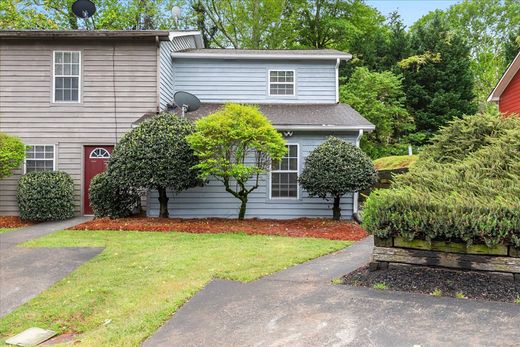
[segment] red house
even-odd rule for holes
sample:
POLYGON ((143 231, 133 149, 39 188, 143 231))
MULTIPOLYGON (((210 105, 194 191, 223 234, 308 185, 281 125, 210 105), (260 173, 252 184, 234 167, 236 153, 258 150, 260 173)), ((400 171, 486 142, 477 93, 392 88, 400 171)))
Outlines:
POLYGON ((515 113, 520 114, 520 51, 502 77, 490 95, 487 101, 498 102, 499 110, 503 113, 515 113))

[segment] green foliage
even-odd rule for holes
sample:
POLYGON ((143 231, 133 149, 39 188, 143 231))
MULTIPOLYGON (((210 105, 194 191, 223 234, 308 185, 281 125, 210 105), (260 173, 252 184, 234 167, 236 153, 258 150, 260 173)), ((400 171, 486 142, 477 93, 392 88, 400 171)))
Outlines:
POLYGON ((403 139, 404 135, 410 132, 414 129, 413 119, 405 108, 405 96, 402 86, 402 77, 389 71, 381 72, 371 72, 366 68, 362 67, 356 69, 346 85, 340 87, 340 100, 349 104, 361 114, 375 125, 377 129, 363 137, 362 148, 370 157, 375 158, 392 154, 405 154, 407 145, 403 139))
POLYGON ((416 63, 405 64, 403 72, 407 106, 409 110, 414 116, 417 130, 425 135, 426 140, 441 127, 451 120, 466 114, 474 114, 477 109, 474 99, 473 89, 474 85, 472 72, 470 68, 470 50, 460 35, 455 34, 450 30, 446 21, 441 15, 435 14, 430 18, 417 23, 413 28, 411 41, 412 55, 416 56, 416 63), (418 66, 419 61, 422 65, 418 66))
POLYGON ((120 218, 127 217, 133 214, 134 210, 140 206, 140 197, 137 190, 134 188, 123 187, 110 176, 106 172, 102 172, 94 177, 90 182, 89 193, 89 197, 90 203, 96 217, 101 217, 120 218))
POLYGON ((18 137, 6 134, 0 132, 0 179, 7 177, 12 175, 12 171, 17 168, 23 163, 26 153, 26 147, 18 137))
POLYGON ((388 288, 386 284, 387 283, 381 282, 377 282, 379 283, 375 283, 373 286, 374 289, 382 290, 386 290, 388 288))
POLYGON ((447 156, 434 155, 439 152, 435 143, 424 151, 429 155, 415 164, 408 173, 398 176, 390 189, 373 192, 365 203, 363 212, 364 226, 370 232, 380 237, 401 236, 408 240, 418 239, 454 241, 483 244, 492 247, 498 244, 509 244, 520 248, 520 126, 511 127, 511 120, 497 117, 498 126, 492 125, 501 131, 473 133, 467 129, 478 128, 479 122, 487 123, 490 119, 478 120, 474 119, 487 116, 476 115, 454 123, 452 132, 447 128, 441 133, 440 138, 449 138, 450 133, 466 133, 466 136, 480 136, 480 140, 475 140, 473 145, 466 146, 464 151, 447 156))
POLYGON ((280 160, 286 153, 285 141, 268 120, 256 107, 236 104, 226 104, 223 108, 211 115, 204 117, 196 122, 196 132, 188 136, 187 140, 193 149, 200 162, 195 168, 201 171, 199 175, 203 180, 212 176, 222 181, 227 191, 242 202, 238 219, 244 219, 248 194, 259 187, 259 176, 267 171, 270 167, 272 160, 280 160), (237 190, 232 189, 233 182, 237 184, 237 190))
POLYGON ((116 146, 109 163, 108 170, 109 175, 122 187, 129 187, 155 189, 159 191, 159 199, 161 207, 161 217, 168 217, 166 189, 179 192, 198 185, 197 172, 193 167, 198 163, 192 150, 186 141, 186 136, 194 132, 194 125, 184 118, 164 112, 144 122, 125 135, 116 146))
POLYGON ((44 172, 31 172, 21 177, 18 184, 17 193, 18 205, 21 219, 38 222, 67 219, 74 217, 74 184, 72 179, 67 173, 56 171, 52 172, 46 171, 44 172))
POLYGON ((369 157, 361 150, 353 145, 335 137, 329 137, 326 141, 312 151, 305 160, 305 165, 299 180, 303 188, 308 192, 310 196, 315 196, 325 199, 330 197, 334 198, 333 219, 340 219, 340 198, 346 194, 367 189, 374 185, 377 181, 377 173, 369 157))
POLYGON ((418 157, 417 155, 408 156, 410 155, 404 155, 402 156, 392 156, 380 158, 374 161, 374 165, 377 170, 393 170, 397 169, 408 168, 414 164, 417 161, 418 157))

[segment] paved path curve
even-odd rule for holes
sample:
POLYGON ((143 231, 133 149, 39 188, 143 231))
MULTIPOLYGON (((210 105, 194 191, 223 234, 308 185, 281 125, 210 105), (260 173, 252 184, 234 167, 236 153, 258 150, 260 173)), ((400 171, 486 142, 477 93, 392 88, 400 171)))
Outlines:
POLYGON ((212 282, 189 301, 154 335, 145 342, 144 346, 364 346, 517 346, 520 342, 520 305, 432 297, 424 295, 393 292, 331 284, 330 280, 349 272, 369 261, 373 239, 369 238, 341 251, 291 268, 248 284, 218 280, 212 282))
POLYGON ((6 315, 24 303, 28 301, 64 277, 82 264, 101 252, 102 248, 30 248, 16 247, 16 245, 29 240, 46 235, 55 231, 65 229, 86 221, 88 217, 77 217, 66 221, 42 223, 0 234, 0 317, 6 315))

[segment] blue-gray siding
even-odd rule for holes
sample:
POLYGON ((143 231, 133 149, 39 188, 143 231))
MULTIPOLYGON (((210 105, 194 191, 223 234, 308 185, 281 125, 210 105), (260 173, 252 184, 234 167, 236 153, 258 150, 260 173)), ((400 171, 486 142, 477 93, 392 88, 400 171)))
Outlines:
MULTIPOLYGON (((175 196, 169 191, 169 211, 171 217, 192 218, 219 217, 224 218, 237 218, 239 208, 239 201, 224 190, 223 184, 213 179, 203 187, 192 188, 175 196)), ((328 201, 318 198, 310 198, 306 192, 300 187, 300 199, 269 199, 269 175, 264 175, 259 188, 250 194, 248 204, 246 218, 263 218, 284 219, 306 217, 332 217, 332 201, 328 201)), ((307 133, 299 133, 285 139, 289 144, 299 144, 300 173, 303 168, 305 159, 310 152, 325 140, 327 135, 307 133)), ((353 210, 353 198, 351 194, 342 198, 342 218, 351 219, 353 210)), ((150 191, 148 198, 148 216, 158 216, 159 208, 156 191, 150 191)), ((358 133, 345 133, 338 136, 354 144, 358 133)))
POLYGON ((216 103, 229 101, 251 103, 336 103, 336 61, 319 61, 235 60, 174 58, 173 63, 175 80, 174 85, 176 91, 182 90, 195 94, 204 102, 216 103), (270 70, 296 70, 295 96, 269 96, 268 89, 268 72, 270 70))

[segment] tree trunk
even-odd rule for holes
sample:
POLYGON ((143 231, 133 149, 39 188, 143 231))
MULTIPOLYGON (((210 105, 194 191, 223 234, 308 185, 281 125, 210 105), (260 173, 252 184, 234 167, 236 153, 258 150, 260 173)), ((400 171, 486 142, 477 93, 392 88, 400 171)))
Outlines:
POLYGON ((238 219, 240 220, 244 220, 246 211, 247 201, 247 197, 245 197, 241 199, 241 204, 240 208, 239 215, 238 219))
POLYGON ((162 188, 158 188, 160 207, 160 212, 159 217, 164 218, 169 218, 168 205, 168 199, 166 189, 161 187, 162 188))
POLYGON ((333 212, 333 220, 340 220, 341 216, 340 201, 340 196, 336 196, 334 197, 333 212))

